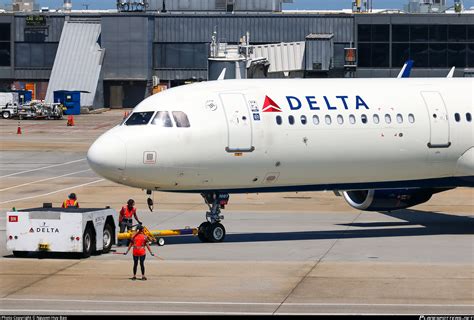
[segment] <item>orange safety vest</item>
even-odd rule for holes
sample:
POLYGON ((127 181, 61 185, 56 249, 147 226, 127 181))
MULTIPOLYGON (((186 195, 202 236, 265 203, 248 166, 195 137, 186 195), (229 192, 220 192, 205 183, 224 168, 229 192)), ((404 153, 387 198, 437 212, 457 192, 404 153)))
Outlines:
POLYGON ((145 247, 145 246, 147 239, 146 235, 139 233, 140 234, 136 234, 132 239, 133 243, 133 255, 136 256, 143 256, 146 254, 145 247))
POLYGON ((132 218, 135 213, 136 215, 136 208, 132 208, 132 210, 130 210, 129 211, 128 206, 124 206, 121 211, 123 214, 123 218, 130 219, 132 218))
POLYGON ((79 208, 79 204, 78 204, 77 200, 68 199, 63 202, 62 208, 74 207, 79 208))

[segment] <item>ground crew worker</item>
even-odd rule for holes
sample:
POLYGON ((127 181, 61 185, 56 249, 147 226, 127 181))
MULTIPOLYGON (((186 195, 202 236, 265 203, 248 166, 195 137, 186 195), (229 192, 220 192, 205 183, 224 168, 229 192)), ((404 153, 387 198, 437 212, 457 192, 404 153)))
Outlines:
POLYGON ((140 261, 140 265, 142 277, 141 281, 142 280, 148 280, 145 276, 145 269, 144 264, 146 253, 145 246, 153 257, 154 255, 147 241, 147 237, 144 233, 142 224, 137 227, 137 232, 132 238, 128 248, 124 255, 128 254, 128 253, 133 245, 133 259, 134 263, 133 268, 133 275, 132 280, 137 280, 136 276, 138 261, 140 261))
POLYGON ((77 197, 75 193, 71 193, 68 197, 68 199, 63 202, 62 207, 63 208, 67 208, 71 207, 75 208, 79 208, 79 204, 77 200, 77 197))
MULTIPOLYGON (((121 233, 125 232, 126 228, 128 232, 132 229, 133 221, 132 217, 134 217, 136 221, 140 224, 142 224, 142 223, 138 218, 136 213, 137 211, 135 207, 134 209, 135 202, 133 199, 129 199, 126 206, 123 206, 120 212, 119 218, 120 232, 121 233)), ((118 244, 121 245, 121 243, 118 244)))

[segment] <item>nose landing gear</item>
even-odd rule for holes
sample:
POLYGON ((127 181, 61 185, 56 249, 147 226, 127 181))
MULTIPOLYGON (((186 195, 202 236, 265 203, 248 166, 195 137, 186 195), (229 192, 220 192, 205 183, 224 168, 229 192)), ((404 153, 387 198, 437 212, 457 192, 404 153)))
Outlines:
POLYGON ((214 193, 203 193, 201 194, 209 208, 209 212, 206 212, 206 217, 207 221, 202 223, 199 227, 198 238, 203 242, 221 242, 224 240, 226 233, 224 226, 220 222, 225 218, 221 213, 221 209, 224 209, 227 204, 229 200, 229 193, 220 193, 216 192, 214 193))
POLYGON ((147 199, 147 204, 150 211, 153 212, 153 210, 154 202, 152 198, 151 199, 152 192, 151 190, 147 190, 147 194, 149 197, 147 199))

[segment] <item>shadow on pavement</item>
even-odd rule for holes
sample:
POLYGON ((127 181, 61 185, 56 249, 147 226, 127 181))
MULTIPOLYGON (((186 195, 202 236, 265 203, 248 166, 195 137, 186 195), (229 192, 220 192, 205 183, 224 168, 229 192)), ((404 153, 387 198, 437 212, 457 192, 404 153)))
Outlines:
MULTIPOLYGON (((241 242, 261 242, 284 241, 311 240, 343 239, 360 238, 380 238, 389 237, 422 236, 452 234, 467 235, 474 234, 474 218, 433 212, 429 212, 414 210, 401 210, 387 213, 380 213, 402 221, 376 222, 339 224, 337 225, 353 227, 345 230, 318 231, 281 232, 275 233, 249 233, 227 234, 224 243, 241 242)), ((166 237, 166 245, 197 243, 201 243, 197 237, 184 236, 180 237, 166 237)))

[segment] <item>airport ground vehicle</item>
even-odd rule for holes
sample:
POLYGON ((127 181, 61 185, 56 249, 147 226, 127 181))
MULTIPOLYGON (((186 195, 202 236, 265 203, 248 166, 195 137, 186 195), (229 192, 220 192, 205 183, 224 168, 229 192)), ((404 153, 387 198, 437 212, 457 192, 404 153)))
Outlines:
POLYGON ((1 113, 2 117, 6 119, 11 117, 17 114, 18 106, 19 105, 18 98, 18 93, 10 92, 0 92, 0 105, 1 113))
POLYGON ((4 119, 12 118, 29 119, 62 119, 65 108, 59 103, 53 103, 49 104, 38 101, 32 101, 28 104, 19 106, 18 104, 9 104, 1 109, 1 114, 4 119))
POLYGON ((78 253, 86 258, 95 253, 107 253, 117 241, 118 230, 118 213, 113 209, 107 208, 103 209, 85 208, 47 208, 43 207, 16 211, 7 212, 7 226, 6 230, 7 240, 7 249, 13 251, 14 256, 24 256, 31 252, 47 252, 78 253))

